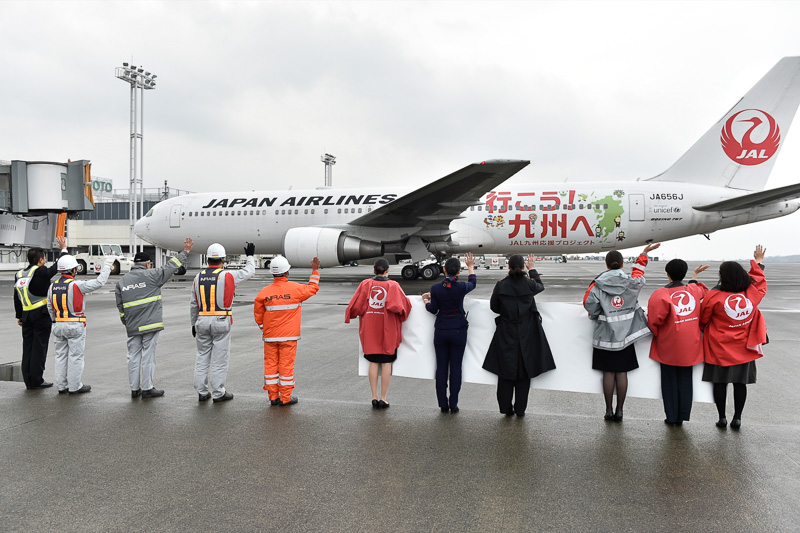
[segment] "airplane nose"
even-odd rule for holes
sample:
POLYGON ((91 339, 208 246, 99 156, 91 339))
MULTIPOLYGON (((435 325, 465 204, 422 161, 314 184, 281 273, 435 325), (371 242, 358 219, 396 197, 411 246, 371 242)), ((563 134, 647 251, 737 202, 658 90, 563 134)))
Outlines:
POLYGON ((148 240, 149 234, 149 225, 145 217, 143 217, 134 223, 134 232, 138 237, 143 239, 148 240))

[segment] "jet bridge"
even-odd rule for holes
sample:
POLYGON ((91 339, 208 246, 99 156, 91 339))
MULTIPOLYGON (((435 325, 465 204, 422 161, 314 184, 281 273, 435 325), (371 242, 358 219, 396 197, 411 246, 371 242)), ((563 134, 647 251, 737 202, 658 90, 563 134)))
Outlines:
POLYGON ((4 248, 3 253, 20 253, 15 249, 37 246, 50 249, 55 242, 56 233, 63 234, 67 216, 94 209, 91 182, 91 165, 88 159, 64 163, 14 160, 10 162, 0 161, 0 247, 4 248))

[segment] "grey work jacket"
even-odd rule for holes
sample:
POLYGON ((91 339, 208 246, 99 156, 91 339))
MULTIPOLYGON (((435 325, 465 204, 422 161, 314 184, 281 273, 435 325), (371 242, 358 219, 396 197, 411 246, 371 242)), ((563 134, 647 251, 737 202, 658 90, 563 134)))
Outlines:
MULTIPOLYGON (((646 314, 638 302, 638 295, 645 282, 645 277, 630 277, 620 269, 605 271, 595 281, 584 303, 584 307, 589 313, 589 318, 595 322, 593 345, 598 348, 613 351, 621 350, 643 337, 651 334, 647 324, 646 314)), ((641 270, 643 266, 634 266, 641 270)))
POLYGON ((128 336, 140 335, 164 329, 161 297, 161 288, 170 278, 187 260, 188 254, 184 251, 172 258, 163 267, 156 269, 148 269, 142 265, 134 264, 130 272, 126 273, 118 282, 115 289, 116 303, 120 313, 120 319, 125 326, 128 336))

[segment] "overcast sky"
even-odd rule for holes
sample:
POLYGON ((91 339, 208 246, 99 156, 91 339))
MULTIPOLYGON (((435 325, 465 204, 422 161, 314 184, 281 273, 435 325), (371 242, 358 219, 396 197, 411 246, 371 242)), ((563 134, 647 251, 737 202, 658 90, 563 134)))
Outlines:
MULTIPOLYGON (((114 68, 129 61, 157 74, 157 88, 145 94, 144 147, 145 187, 169 186, 196 191, 307 188, 323 185, 322 153, 338 156, 332 179, 337 187, 402 184, 419 187, 473 162, 493 158, 531 159, 531 165, 510 180, 514 183, 645 179, 664 171, 782 57, 800 54, 800 4, 792 2, 80 2, 0 2, 3 26, 0 36, 0 159, 45 160, 90 159, 94 176, 112 179, 117 187, 126 188, 129 175, 129 86, 114 76, 114 68)), ((768 255, 800 254, 799 213, 784 218, 713 233, 710 242, 698 235, 663 245, 661 256, 716 259, 749 257, 757 241, 767 246, 768 255)), ((800 182, 800 130, 786 134, 767 189, 800 182)))

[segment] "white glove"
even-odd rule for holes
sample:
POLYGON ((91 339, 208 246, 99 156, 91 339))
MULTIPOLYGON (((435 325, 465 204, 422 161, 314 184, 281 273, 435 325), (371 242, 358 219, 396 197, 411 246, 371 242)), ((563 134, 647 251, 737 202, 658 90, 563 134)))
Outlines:
POLYGON ((116 259, 116 257, 112 256, 106 256, 104 264, 104 268, 105 267, 111 268, 113 265, 116 259))

